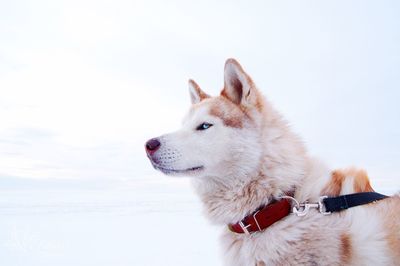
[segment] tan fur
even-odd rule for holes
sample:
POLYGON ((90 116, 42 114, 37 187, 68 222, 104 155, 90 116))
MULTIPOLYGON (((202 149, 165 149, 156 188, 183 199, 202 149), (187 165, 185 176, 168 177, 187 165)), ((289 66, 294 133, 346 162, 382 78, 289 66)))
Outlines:
POLYGON ((352 251, 352 247, 351 238, 349 234, 345 233, 343 233, 340 238, 341 244, 340 251, 341 249, 341 263, 342 265, 346 265, 351 261, 352 251))
POLYGON ((340 195, 341 189, 342 191, 342 186, 343 182, 346 177, 346 175, 342 172, 338 170, 332 172, 331 179, 324 189, 323 190, 323 194, 326 195, 331 196, 335 196, 340 195))
POLYGON ((370 184, 369 179, 367 173, 363 170, 359 170, 351 169, 352 172, 351 172, 346 175, 354 176, 354 182, 353 184, 354 192, 358 193, 361 192, 372 192, 374 191, 370 184))
POLYGON ((223 103, 222 105, 220 100, 219 102, 215 101, 210 107, 210 114, 217 117, 221 119, 226 126, 231 127, 238 128, 242 128, 243 126, 243 122, 246 118, 246 114, 243 112, 232 103, 230 103, 226 101, 222 101, 223 103))
POLYGON ((370 184, 369 179, 367 174, 364 170, 353 168, 349 168, 341 170, 336 170, 332 172, 330 181, 323 190, 323 193, 330 196, 336 196, 342 194, 343 190, 343 184, 346 179, 353 179, 353 184, 352 188, 346 188, 354 193, 365 192, 370 192, 374 191, 370 184))
POLYGON ((193 80, 191 79, 189 79, 189 86, 192 86, 196 92, 198 94, 199 98, 200 101, 206 99, 206 98, 210 98, 210 96, 201 90, 200 86, 193 80))
POLYGON ((176 132, 159 137, 161 146, 157 152, 148 155, 154 166, 167 174, 196 176, 191 180, 204 206, 204 211, 212 223, 223 226, 223 233, 221 239, 225 264, 230 266, 301 265, 399 265, 400 257, 400 199, 399 195, 370 204, 356 207, 326 216, 313 209, 305 217, 288 216, 261 232, 250 235, 237 234, 230 231, 225 225, 238 222, 261 206, 266 205, 286 192, 295 190, 295 198, 301 202, 315 202, 323 195, 334 196, 356 192, 373 191, 365 171, 354 168, 333 171, 307 153, 302 141, 292 132, 283 118, 265 99, 252 80, 233 58, 226 61, 224 76, 224 88, 218 97, 208 97, 198 88, 191 85, 192 100, 194 104, 184 121, 182 129, 176 132), (209 129, 199 132, 195 127, 204 122, 209 122, 214 125, 209 129), (200 166, 196 171, 191 171, 196 166, 200 166))

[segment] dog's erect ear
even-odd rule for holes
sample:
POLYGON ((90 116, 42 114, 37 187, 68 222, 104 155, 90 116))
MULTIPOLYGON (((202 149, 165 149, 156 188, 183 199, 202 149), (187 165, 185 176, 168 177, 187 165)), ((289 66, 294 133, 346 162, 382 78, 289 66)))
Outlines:
POLYGON ((189 90, 192 104, 194 104, 198 103, 202 100, 206 98, 209 98, 210 96, 203 92, 197 83, 191 79, 189 79, 188 84, 189 86, 189 90))
POLYGON ((233 102, 239 105, 249 106, 250 105, 255 104, 257 95, 256 89, 254 84, 252 80, 235 59, 228 59, 225 64, 224 73, 224 88, 220 94, 233 102))

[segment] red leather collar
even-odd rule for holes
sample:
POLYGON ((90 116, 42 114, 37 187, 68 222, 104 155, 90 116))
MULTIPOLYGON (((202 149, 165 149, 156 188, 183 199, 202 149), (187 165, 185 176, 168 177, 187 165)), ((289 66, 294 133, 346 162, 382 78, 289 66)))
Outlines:
POLYGON ((247 216, 237 223, 228 225, 228 228, 233 232, 241 234, 250 234, 255 232, 259 232, 264 230, 271 225, 285 217, 290 214, 291 210, 291 205, 288 199, 281 199, 259 209, 253 213, 247 216))

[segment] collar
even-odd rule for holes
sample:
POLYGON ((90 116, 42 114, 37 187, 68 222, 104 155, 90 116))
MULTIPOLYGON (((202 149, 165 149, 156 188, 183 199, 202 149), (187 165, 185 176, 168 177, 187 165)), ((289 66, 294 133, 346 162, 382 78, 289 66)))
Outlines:
POLYGON ((346 209, 362 205, 373 203, 388 198, 388 196, 381 194, 371 191, 373 192, 363 192, 343 195, 335 197, 322 196, 317 203, 300 203, 292 197, 294 193, 289 193, 282 197, 279 201, 275 201, 270 204, 260 208, 253 213, 245 217, 237 223, 228 225, 230 230, 236 233, 243 234, 250 234, 255 232, 259 232, 264 230, 276 222, 291 214, 291 207, 290 200, 294 200, 296 204, 292 211, 298 216, 305 216, 308 212, 310 208, 317 208, 321 214, 326 215, 330 214, 333 212, 339 212, 346 209))
POLYGON ((291 213, 291 208, 290 199, 286 198, 283 198, 278 201, 275 201, 270 204, 260 208, 253 213, 245 217, 240 221, 234 224, 229 224, 228 228, 233 232, 241 234, 250 234, 255 232, 259 232, 264 230, 276 222, 282 219, 287 216, 291 213))

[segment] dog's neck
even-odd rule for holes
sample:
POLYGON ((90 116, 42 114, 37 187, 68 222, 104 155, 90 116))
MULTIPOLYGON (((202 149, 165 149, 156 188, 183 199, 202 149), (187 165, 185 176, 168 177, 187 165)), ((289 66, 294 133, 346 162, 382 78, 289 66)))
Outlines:
POLYGON ((307 174, 308 159, 302 143, 289 129, 285 122, 280 115, 272 110, 266 110, 267 115, 265 121, 262 121, 264 130, 261 134, 264 141, 264 153, 260 160, 259 167, 252 172, 244 176, 214 177, 193 180, 194 185, 205 207, 206 214, 214 224, 222 224, 235 223, 261 206, 266 205, 270 201, 300 185, 302 181, 307 174))

